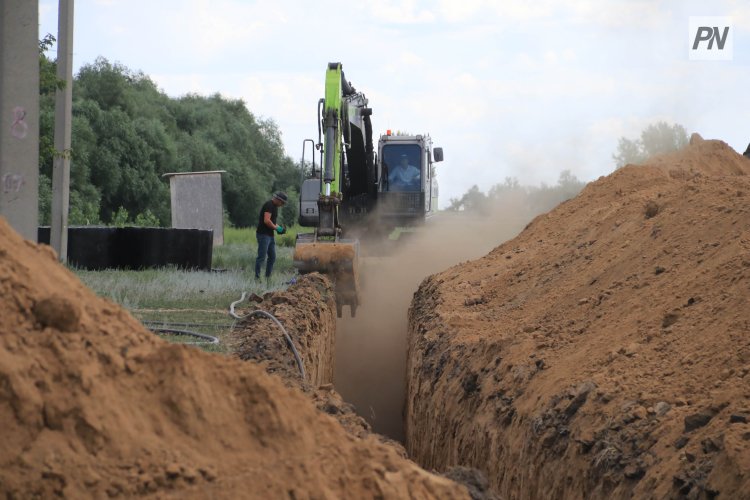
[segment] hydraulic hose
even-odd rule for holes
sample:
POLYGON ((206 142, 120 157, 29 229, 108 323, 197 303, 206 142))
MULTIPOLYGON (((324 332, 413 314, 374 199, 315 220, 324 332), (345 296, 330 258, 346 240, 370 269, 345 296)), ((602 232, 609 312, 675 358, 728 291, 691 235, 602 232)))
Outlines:
POLYGON ((236 304, 243 302, 248 292, 242 292, 241 298, 238 300, 231 303, 230 308, 230 315, 237 320, 241 320, 253 316, 264 316, 270 318, 281 330, 285 338, 287 345, 292 352, 301 375, 302 379, 306 381, 306 374, 303 362, 300 355, 287 331, 281 323, 275 316, 268 312, 263 310, 255 310, 248 313, 243 316, 238 315, 235 311, 236 304))

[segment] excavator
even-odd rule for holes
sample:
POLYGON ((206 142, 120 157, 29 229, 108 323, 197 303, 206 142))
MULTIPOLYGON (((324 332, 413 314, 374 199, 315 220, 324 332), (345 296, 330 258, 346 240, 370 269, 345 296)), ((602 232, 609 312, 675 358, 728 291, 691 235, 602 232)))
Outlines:
POLYGON ((303 166, 306 143, 313 143, 312 167, 309 177, 301 183, 299 225, 315 228, 313 232, 298 234, 293 259, 294 265, 300 273, 321 272, 334 282, 338 317, 342 316, 343 307, 348 305, 353 318, 360 303, 358 267, 361 243, 367 245, 387 239, 395 228, 418 225, 437 211, 438 188, 433 164, 443 160, 442 148, 433 148, 430 135, 393 134, 390 130, 380 136, 376 154, 372 136, 371 109, 364 93, 357 91, 345 77, 341 62, 328 63, 324 97, 319 100, 317 109, 318 141, 307 139, 303 142, 303 166), (316 170, 315 149, 319 152, 320 160, 316 170))

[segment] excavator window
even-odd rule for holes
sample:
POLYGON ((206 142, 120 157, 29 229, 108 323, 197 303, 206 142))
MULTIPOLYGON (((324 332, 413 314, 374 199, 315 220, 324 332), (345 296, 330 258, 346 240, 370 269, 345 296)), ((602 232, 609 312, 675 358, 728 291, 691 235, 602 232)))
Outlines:
POLYGON ((422 188, 422 172, 421 149, 419 145, 415 144, 391 144, 383 147, 382 154, 384 165, 387 165, 388 173, 388 190, 392 192, 419 192, 422 188))

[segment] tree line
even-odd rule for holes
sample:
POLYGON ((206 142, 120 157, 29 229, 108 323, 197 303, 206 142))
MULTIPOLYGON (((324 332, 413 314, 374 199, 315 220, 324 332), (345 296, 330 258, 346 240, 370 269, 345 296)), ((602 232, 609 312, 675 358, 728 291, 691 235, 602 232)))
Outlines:
POLYGON ((55 152, 53 139, 55 92, 64 82, 57 81, 55 63, 45 54, 54 40, 50 34, 40 42, 40 224, 48 225, 50 220, 52 164, 56 154, 71 154, 70 225, 109 224, 129 224, 169 226, 171 221, 169 183, 162 175, 171 172, 222 170, 222 191, 226 223, 240 227, 254 226, 261 205, 275 190, 286 190, 290 200, 280 213, 283 223, 293 225, 297 219, 300 170, 293 160, 285 155, 279 129, 273 120, 254 116, 240 99, 228 99, 218 94, 203 96, 191 94, 177 98, 169 97, 146 75, 100 57, 95 62, 82 66, 73 81, 72 143, 70 152, 55 152))
POLYGON ((518 207, 532 214, 538 214, 550 210, 560 203, 577 195, 586 183, 577 179, 568 169, 560 174, 557 184, 552 186, 543 183, 538 186, 531 186, 521 185, 516 178, 506 177, 503 183, 499 183, 490 187, 486 193, 480 190, 478 186, 474 184, 461 198, 451 198, 447 211, 469 211, 484 215, 490 215, 500 203, 510 200, 518 207))
MULTIPOLYGON (((560 174, 557 184, 552 186, 543 183, 539 186, 522 186, 517 179, 508 177, 503 183, 495 184, 485 194, 476 184, 459 198, 451 198, 448 211, 470 211, 488 215, 500 202, 510 199, 532 214, 539 214, 550 210, 565 200, 575 197, 586 184, 578 179, 568 169, 560 174)), ((649 125, 642 131, 639 138, 631 139, 622 136, 618 141, 617 150, 612 156, 617 170, 628 164, 641 164, 653 156, 678 150, 687 145, 689 141, 686 129, 681 125, 660 121, 649 125)))

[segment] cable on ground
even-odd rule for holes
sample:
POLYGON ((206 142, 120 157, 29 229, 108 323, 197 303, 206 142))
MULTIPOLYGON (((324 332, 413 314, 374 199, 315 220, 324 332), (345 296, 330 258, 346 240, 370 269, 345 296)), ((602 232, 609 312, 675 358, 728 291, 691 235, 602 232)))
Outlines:
POLYGON ((270 318, 281 330, 285 338, 287 345, 292 352, 303 380, 306 380, 306 374, 303 362, 300 355, 287 331, 278 319, 272 314, 263 310, 255 310, 248 313, 243 316, 238 315, 235 311, 235 306, 244 301, 247 295, 247 292, 242 292, 241 298, 238 300, 231 303, 230 308, 230 315, 237 320, 241 320, 253 316, 264 316, 270 318))

